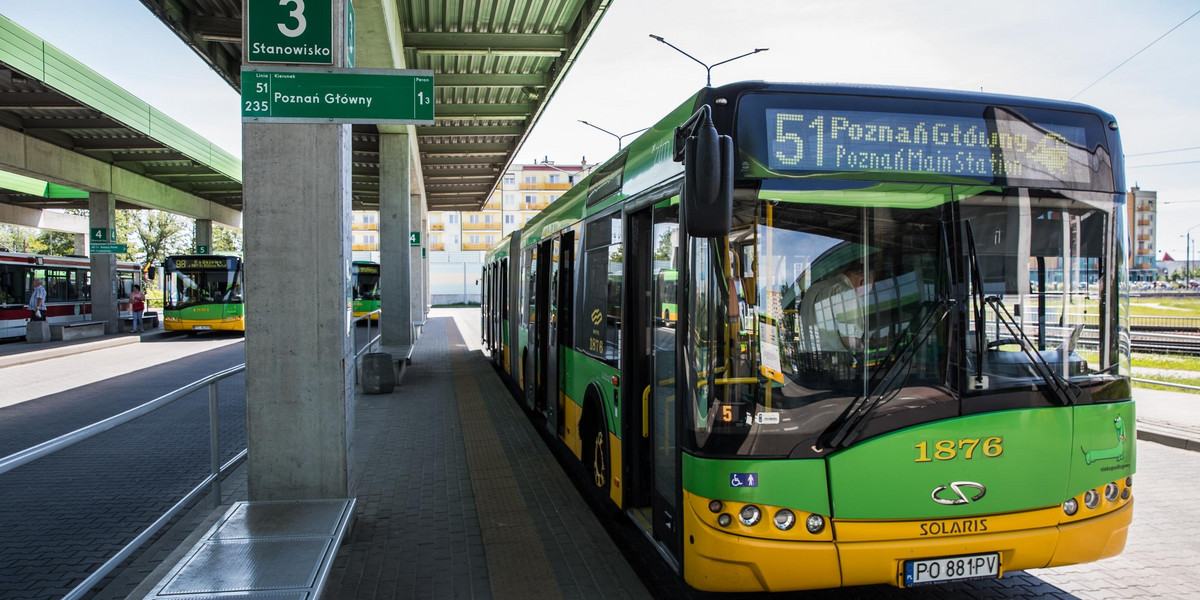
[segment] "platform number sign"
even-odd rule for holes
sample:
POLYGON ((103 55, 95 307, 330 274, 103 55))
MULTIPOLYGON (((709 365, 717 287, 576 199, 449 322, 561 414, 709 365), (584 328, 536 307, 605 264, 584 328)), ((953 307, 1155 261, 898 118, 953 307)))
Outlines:
POLYGON ((90 235, 89 240, 93 243, 104 243, 109 241, 109 230, 106 228, 94 228, 90 228, 90 235))
POLYGON ((245 53, 249 62, 333 65, 333 0, 247 0, 245 53))
POLYGON ((414 231, 410 233, 410 246, 416 247, 421 245, 420 238, 420 232, 414 231))

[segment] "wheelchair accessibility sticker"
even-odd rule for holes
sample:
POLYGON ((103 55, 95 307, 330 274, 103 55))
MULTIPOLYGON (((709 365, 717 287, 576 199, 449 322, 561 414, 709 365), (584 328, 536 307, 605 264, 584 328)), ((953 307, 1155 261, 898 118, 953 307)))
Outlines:
POLYGON ((758 473, 730 473, 730 487, 758 487, 758 473))

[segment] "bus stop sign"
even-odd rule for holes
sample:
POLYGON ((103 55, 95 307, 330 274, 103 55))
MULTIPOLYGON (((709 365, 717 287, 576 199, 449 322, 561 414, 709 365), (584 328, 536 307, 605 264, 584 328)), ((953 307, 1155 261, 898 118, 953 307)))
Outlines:
POLYGON ((355 69, 308 67, 263 67, 243 66, 241 94, 243 123, 434 124, 433 70, 355 69))
POLYGON ((246 32, 244 48, 247 62, 318 64, 333 65, 333 0, 247 0, 245 24, 246 32))

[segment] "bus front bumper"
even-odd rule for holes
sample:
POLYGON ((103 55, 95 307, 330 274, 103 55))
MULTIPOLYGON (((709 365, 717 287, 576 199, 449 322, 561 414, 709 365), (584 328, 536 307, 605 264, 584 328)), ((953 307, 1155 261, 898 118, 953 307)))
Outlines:
POLYGON ((704 522, 694 509, 685 505, 684 553, 683 568, 685 580, 693 587, 707 591, 785 591, 882 584, 903 587, 905 562, 910 560, 992 553, 999 553, 1001 573, 1095 561, 1118 554, 1123 550, 1132 516, 1132 499, 1128 504, 1110 512, 1083 521, 1011 531, 934 538, 878 541, 827 541, 805 542, 762 539, 733 534, 704 522))

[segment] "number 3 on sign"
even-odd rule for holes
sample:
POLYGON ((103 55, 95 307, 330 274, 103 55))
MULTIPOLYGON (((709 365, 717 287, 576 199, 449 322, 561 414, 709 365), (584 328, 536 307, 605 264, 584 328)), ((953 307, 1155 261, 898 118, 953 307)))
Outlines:
POLYGON ((286 27, 284 23, 277 24, 279 31, 286 36, 293 38, 302 34, 306 28, 306 20, 303 14, 305 8, 304 4, 304 0, 279 0, 279 6, 286 6, 291 4, 296 7, 287 15, 297 20, 294 27, 286 27))

